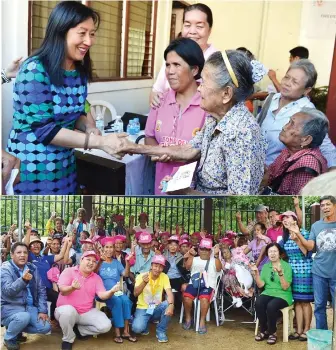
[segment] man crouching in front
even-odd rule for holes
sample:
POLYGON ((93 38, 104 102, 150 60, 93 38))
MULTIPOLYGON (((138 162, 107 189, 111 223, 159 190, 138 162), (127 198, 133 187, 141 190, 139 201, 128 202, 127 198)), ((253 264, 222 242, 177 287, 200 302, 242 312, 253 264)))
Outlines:
POLYGON ((18 350, 20 347, 20 342, 24 342, 28 339, 22 335, 22 332, 34 334, 45 334, 50 332, 51 328, 47 312, 48 313, 46 289, 39 275, 36 267, 32 264, 28 262, 28 248, 23 242, 17 242, 11 248, 11 260, 2 264, 1 269, 1 324, 6 327, 6 332, 4 336, 4 344, 8 350, 18 350))
POLYGON ((80 340, 87 340, 89 336, 107 333, 111 328, 111 322, 105 314, 93 307, 96 295, 102 300, 110 299, 120 288, 119 284, 111 289, 106 291, 100 276, 93 272, 97 265, 99 258, 94 251, 87 251, 83 253, 79 266, 68 268, 61 273, 58 284, 60 292, 57 303, 57 307, 55 311, 55 318, 58 320, 63 333, 62 342, 62 350, 71 350, 76 337, 80 340))

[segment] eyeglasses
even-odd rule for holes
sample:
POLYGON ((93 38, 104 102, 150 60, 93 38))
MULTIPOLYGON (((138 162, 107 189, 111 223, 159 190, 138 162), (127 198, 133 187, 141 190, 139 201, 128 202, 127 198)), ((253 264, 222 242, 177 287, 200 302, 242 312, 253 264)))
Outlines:
POLYGON ((270 279, 273 283, 275 279, 275 274, 273 270, 271 273, 271 275, 270 279))

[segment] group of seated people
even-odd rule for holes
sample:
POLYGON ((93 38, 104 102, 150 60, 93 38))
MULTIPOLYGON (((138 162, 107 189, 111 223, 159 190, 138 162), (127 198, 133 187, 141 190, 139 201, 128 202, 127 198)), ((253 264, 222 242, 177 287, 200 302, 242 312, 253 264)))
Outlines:
MULTIPOLYGON (((78 2, 60 2, 51 13, 48 24, 49 34, 40 48, 21 64, 14 87, 14 113, 13 126, 8 139, 7 152, 3 151, 3 176, 8 181, 11 168, 20 168, 20 181, 15 182, 14 190, 15 194, 75 194, 77 187, 74 148, 100 149, 121 159, 126 153, 150 155, 156 163, 155 194, 162 195, 162 181, 169 181, 174 168, 190 162, 198 162, 192 187, 179 191, 179 194, 220 194, 224 195, 259 194, 298 194, 308 182, 336 166, 336 150, 328 135, 329 123, 324 113, 316 109, 309 96, 317 80, 317 72, 313 63, 308 60, 309 50, 300 46, 290 49, 290 66, 280 83, 274 71, 264 67, 247 48, 240 47, 235 50, 219 51, 208 41, 214 24, 211 10, 207 5, 199 3, 188 6, 184 9, 181 37, 171 42, 163 53, 164 62, 150 96, 150 110, 145 129, 145 144, 134 144, 122 134, 103 134, 97 129, 87 101, 87 83, 92 74, 88 49, 95 43, 92 38, 85 38, 88 48, 84 66, 78 62, 78 56, 64 53, 64 62, 55 62, 53 57, 49 57, 47 47, 52 47, 56 38, 63 41, 66 48, 67 36, 63 31, 61 18, 71 24, 72 18, 86 18, 89 25, 85 34, 94 33, 99 26, 100 18, 98 13, 78 2), (255 86, 267 73, 274 84, 276 93, 258 92, 255 86), (267 98, 261 111, 254 116, 249 112, 250 101, 267 98), (36 168, 34 155, 42 159, 47 159, 47 163, 36 168), (65 104, 61 91, 65 83, 69 103, 65 104), (34 87, 27 92, 25 82, 34 87), (41 114, 40 108, 48 109, 41 114), (63 17, 63 13, 67 13, 68 18, 63 17), (49 93, 41 94, 45 90, 49 93)), ((15 77, 20 61, 15 61, 16 68, 7 70, 10 77, 15 77)), ((81 23, 72 26, 80 29, 81 23)))
POLYGON ((335 269, 330 268, 336 263, 336 239, 333 233, 336 229, 336 199, 332 195, 319 199, 323 218, 312 225, 310 233, 301 227, 302 216, 297 200, 294 205, 296 210, 281 213, 261 205, 256 206, 256 220, 245 227, 241 220, 241 215, 237 212, 237 223, 240 228, 240 235, 230 231, 223 232, 221 225, 213 236, 205 231, 188 234, 179 226, 172 232, 163 232, 147 226, 148 218, 146 213, 140 213, 140 227, 126 228, 127 234, 120 230, 120 217, 113 215, 117 220, 110 233, 98 234, 101 217, 97 217, 91 229, 93 236, 83 229, 88 224, 85 220, 85 209, 79 209, 77 218, 70 221, 67 232, 63 232, 53 215, 54 224, 48 223, 50 234, 46 246, 27 220, 25 227, 26 232, 22 243, 18 240, 10 246, 10 257, 1 266, 1 324, 7 328, 4 337, 5 346, 10 350, 17 350, 25 339, 22 332, 48 334, 54 326, 63 329, 62 350, 71 349, 76 338, 83 340, 89 337, 108 332, 113 324, 115 331, 114 342, 121 343, 125 340, 136 343, 138 334, 149 335, 149 323, 156 323, 156 336, 159 342, 167 342, 168 325, 179 302, 183 302, 184 310, 183 330, 190 330, 193 325, 192 309, 194 299, 199 300, 200 315, 198 334, 207 334, 206 316, 218 286, 229 296, 234 307, 241 307, 243 299, 256 295, 256 314, 260 323, 260 332, 254 340, 259 341, 266 339, 269 345, 277 341, 276 323, 279 310, 294 303, 296 316, 296 330, 289 339, 305 341, 311 324, 312 314, 311 302, 315 302, 316 328, 327 329, 326 307, 328 291, 334 291, 336 284, 335 269), (94 301, 107 304, 102 311, 94 306, 94 301), (313 261, 311 254, 313 250, 317 252, 313 261))

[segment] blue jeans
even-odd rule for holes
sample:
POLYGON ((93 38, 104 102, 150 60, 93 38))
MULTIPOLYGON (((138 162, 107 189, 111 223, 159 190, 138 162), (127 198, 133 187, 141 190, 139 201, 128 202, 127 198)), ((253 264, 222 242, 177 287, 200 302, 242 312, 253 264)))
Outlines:
POLYGON ((137 307, 132 325, 132 329, 134 333, 140 333, 144 332, 147 328, 150 321, 159 321, 156 328, 156 333, 166 333, 171 317, 164 314, 168 306, 168 301, 164 301, 155 308, 153 315, 146 314, 147 309, 138 309, 137 307))
POLYGON ((112 314, 113 321, 114 327, 119 328, 123 328, 124 326, 124 321, 126 320, 130 320, 131 318, 131 312, 132 304, 130 300, 127 296, 123 294, 124 295, 118 296, 113 296, 109 299, 105 301, 107 306, 111 310, 112 314))
MULTIPOLYGON (((336 279, 326 278, 321 277, 313 273, 314 300, 315 302, 315 308, 314 312, 316 321, 316 329, 323 329, 328 330, 327 319, 326 309, 328 294, 329 289, 332 296, 332 301, 334 306, 335 304, 334 296, 336 285, 336 279)), ((335 268, 334 266, 330 268, 335 268)))
POLYGON ((38 311, 36 307, 32 306, 27 306, 27 311, 14 313, 10 316, 2 320, 2 323, 7 329, 3 339, 8 340, 16 340, 17 335, 23 332, 34 334, 45 334, 51 331, 51 326, 49 322, 44 322, 38 318, 38 311))

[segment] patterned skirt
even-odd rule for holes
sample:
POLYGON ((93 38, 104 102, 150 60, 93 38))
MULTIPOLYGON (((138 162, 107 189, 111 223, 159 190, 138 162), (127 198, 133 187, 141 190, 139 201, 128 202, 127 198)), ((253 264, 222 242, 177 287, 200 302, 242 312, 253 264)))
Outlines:
POLYGON ((68 195, 75 194, 77 185, 76 180, 76 163, 73 149, 68 149, 63 147, 55 146, 50 144, 46 146, 36 140, 35 135, 31 132, 23 132, 19 133, 14 130, 11 130, 7 146, 7 151, 21 160, 20 175, 20 182, 14 188, 14 193, 20 195, 68 195))
POLYGON ((293 277, 292 284, 292 292, 294 301, 301 302, 313 302, 314 300, 312 272, 311 273, 312 264, 312 260, 310 259, 305 261, 289 260, 289 262, 292 267, 293 272, 292 279, 293 277))

